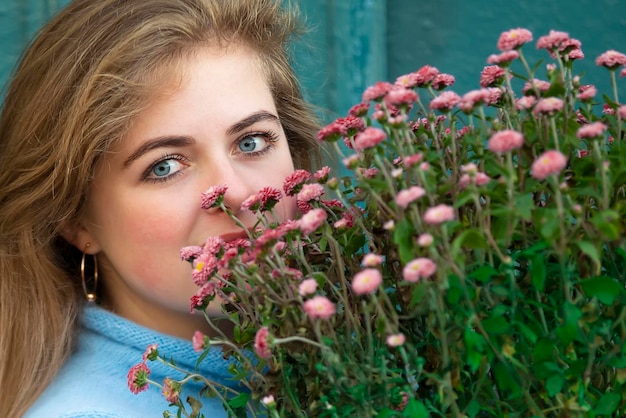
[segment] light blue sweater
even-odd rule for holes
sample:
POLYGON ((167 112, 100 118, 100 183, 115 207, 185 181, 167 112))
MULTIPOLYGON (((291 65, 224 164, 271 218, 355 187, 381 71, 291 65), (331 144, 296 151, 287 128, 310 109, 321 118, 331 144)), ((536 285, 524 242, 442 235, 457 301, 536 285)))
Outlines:
MULTIPOLYGON (((147 391, 134 395, 127 387, 127 373, 132 366, 142 361, 142 355, 148 345, 157 343, 160 354, 165 358, 173 358, 182 369, 193 371, 198 357, 189 341, 158 333, 127 320, 96 306, 86 306, 84 313, 76 350, 56 378, 26 414, 26 418, 116 418, 163 417, 163 411, 168 410, 175 415, 176 409, 170 407, 158 388, 151 386, 147 391)), ((200 374, 237 389, 236 383, 229 380, 231 376, 227 370, 229 363, 222 358, 221 349, 215 347, 200 364, 200 374)), ((200 399, 204 406, 203 412, 207 418, 224 417, 228 416, 217 398, 199 398, 200 384, 188 383, 183 389, 181 400, 185 400, 188 394, 200 399)), ((174 370, 156 361, 148 361, 147 364, 151 370, 150 379, 161 383, 166 376, 179 377, 174 370)))

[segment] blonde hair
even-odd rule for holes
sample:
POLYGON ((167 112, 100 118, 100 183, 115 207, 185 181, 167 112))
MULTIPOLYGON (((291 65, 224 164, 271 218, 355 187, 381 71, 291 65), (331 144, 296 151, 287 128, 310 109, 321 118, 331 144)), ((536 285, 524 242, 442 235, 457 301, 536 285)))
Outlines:
POLYGON ((83 297, 77 265, 80 253, 60 237, 64 229, 80 219, 88 193, 94 165, 112 142, 123 137, 134 117, 144 109, 168 70, 172 70, 183 57, 199 47, 240 43, 257 52, 264 70, 297 167, 310 168, 311 161, 317 161, 315 138, 317 120, 304 100, 289 61, 287 46, 291 35, 299 33, 299 21, 292 8, 282 10, 279 0, 76 0, 69 5, 41 31, 21 60, 7 93, 0 122, 0 311, 0 411, 2 416, 21 416, 48 385, 70 353, 83 297))

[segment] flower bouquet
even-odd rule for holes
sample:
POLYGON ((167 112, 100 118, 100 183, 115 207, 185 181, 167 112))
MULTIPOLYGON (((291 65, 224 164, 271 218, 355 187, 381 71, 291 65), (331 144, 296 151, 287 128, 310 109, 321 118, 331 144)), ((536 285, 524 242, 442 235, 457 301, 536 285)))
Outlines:
MULTIPOLYGON (((180 255, 190 262, 199 291, 191 300, 192 309, 203 311, 219 296, 226 319, 207 318, 219 332, 218 321, 232 321, 233 335, 211 339, 198 333, 193 341, 200 352, 216 344, 237 361, 232 364, 233 379, 242 383, 242 392, 207 384, 206 396, 219 396, 230 415, 365 417, 616 416, 626 412, 626 238, 626 178, 625 105, 619 105, 616 82, 626 75, 626 55, 611 50, 598 57, 595 63, 607 69, 614 91, 601 97, 593 85, 583 84, 573 67, 584 55, 579 41, 555 30, 537 40, 535 47, 546 50, 547 65, 528 66, 522 46, 532 41, 532 33, 522 28, 502 33, 497 44, 500 53, 489 57, 480 75, 481 88, 459 95, 450 90, 455 78, 428 65, 391 83, 380 82, 364 91, 362 102, 320 131, 317 138, 334 149, 350 175, 342 177, 327 166, 313 173, 299 169, 285 180, 283 191, 268 187, 243 202, 244 208, 258 214, 258 225, 247 231, 249 238, 226 242, 210 236, 204 246, 183 248, 180 255), (277 223, 272 208, 284 196, 296 196, 302 217, 277 223)), ((167 400, 187 416, 203 416, 198 401, 183 399, 181 384, 190 379, 205 379, 190 371, 185 379, 162 383, 167 400)), ((215 186, 202 195, 203 208, 218 207, 231 214, 222 202, 227 186, 215 186)), ((145 371, 130 376, 133 387, 162 382, 150 382, 145 371)), ((151 346, 147 359, 165 361, 168 355, 151 346)))

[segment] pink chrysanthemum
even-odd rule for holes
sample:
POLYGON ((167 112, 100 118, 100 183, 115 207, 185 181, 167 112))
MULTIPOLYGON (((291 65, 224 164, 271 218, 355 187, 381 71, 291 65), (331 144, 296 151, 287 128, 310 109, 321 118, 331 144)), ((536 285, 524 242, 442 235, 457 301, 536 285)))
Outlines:
POLYGON ((279 202, 282 197, 282 192, 277 188, 268 186, 261 189, 259 193, 261 200, 261 207, 258 209, 262 212, 269 211, 275 207, 275 205, 279 202))
POLYGON ((303 184, 307 182, 311 177, 311 175, 309 171, 301 169, 298 169, 286 177, 283 183, 283 190, 287 196, 293 196, 297 194, 301 189, 303 184))
POLYGON ((582 101, 588 101, 594 98, 597 93, 597 89, 592 85, 585 85, 579 87, 578 99, 582 101))
POLYGON ((357 134, 354 139, 354 149, 358 151, 362 151, 366 149, 371 148, 375 146, 381 142, 386 139, 387 136, 383 130, 378 128, 372 127, 368 127, 363 131, 357 134))
POLYGON ((323 186, 319 184, 315 183, 305 184, 297 195, 297 199, 301 201, 309 202, 314 200, 318 200, 323 195, 325 191, 323 186))
POLYGON ((590 139, 598 137, 602 135, 607 131, 607 127, 604 123, 600 122, 596 122, 585 125, 578 129, 576 136, 581 139, 590 139))
POLYGON ((345 127, 345 136, 352 136, 366 128, 364 121, 360 118, 352 115, 347 116, 342 118, 338 118, 335 122, 345 127))
POLYGON ((441 90, 447 87, 454 85, 455 81, 455 77, 451 74, 441 73, 441 74, 436 75, 431 84, 434 90, 441 90))
POLYGON ((545 152, 536 159, 531 166, 531 173, 533 177, 539 180, 543 180, 549 176, 559 174, 565 167, 567 163, 567 158, 561 152, 554 150, 550 150, 545 152))
POLYGON ((202 253, 203 249, 201 246, 187 246, 180 249, 180 256, 182 260, 187 261, 191 261, 192 259, 197 257, 202 253))
POLYGON ((166 377, 163 382, 162 389, 162 394, 165 398, 167 402, 171 404, 175 404, 179 402, 180 398, 180 394, 182 389, 182 384, 168 377, 166 377))
POLYGON ((257 332, 254 339, 254 350, 257 356, 264 359, 268 359, 271 358, 271 346, 269 328, 266 326, 262 326, 257 332))
POLYGON ((484 67, 480 75, 480 86, 484 88, 493 86, 499 84, 504 81, 504 77, 506 76, 506 70, 500 66, 494 65, 484 67))
POLYGON ((567 55, 570 60, 579 60, 584 59, 585 56, 582 50, 580 49, 573 49, 567 55))
POLYGON ((515 59, 519 58, 519 53, 514 50, 508 50, 498 54, 494 54, 490 55, 487 59, 487 63, 501 66, 505 66, 515 59))
POLYGON ((304 235, 308 235, 312 233, 320 227, 325 221, 327 217, 326 213, 323 209, 319 208, 309 210, 306 214, 305 213, 299 221, 299 225, 300 229, 304 235))
POLYGON ((318 284, 316 280, 312 278, 308 279, 306 279, 301 282, 298 288, 298 293, 299 291, 300 296, 304 297, 313 294, 317 290, 318 284))
POLYGON ((197 309, 201 309, 215 296, 215 292, 218 286, 215 281, 206 281, 198 290, 195 295, 190 298, 190 312, 193 313, 197 309))
POLYGON ((207 344, 207 339, 203 333, 199 331, 195 331, 193 335, 192 340, 193 347, 195 352, 201 352, 206 348, 207 344))
POLYGON ((538 40, 536 45, 537 49, 545 49, 551 51, 558 49, 562 43, 570 39, 568 33, 554 30, 550 30, 548 35, 541 36, 538 40))
POLYGON ((419 257, 409 262, 403 269, 402 275, 404 280, 410 282, 416 282, 423 278, 428 278, 432 276, 436 271, 437 267, 436 263, 429 259, 424 257, 419 257))
POLYGON ((412 186, 408 189, 404 189, 398 192, 394 199, 397 205, 403 209, 406 209, 409 205, 409 204, 425 195, 425 191, 422 187, 416 186, 412 186))
POLYGON ((626 68, 625 68, 621 70, 619 74, 619 76, 623 78, 626 77, 626 68))
POLYGON ((382 276, 379 270, 374 268, 368 268, 361 271, 354 276, 352 282, 352 289, 354 293, 358 295, 373 294, 378 288, 382 282, 382 276))
POLYGON ((546 81, 538 79, 533 79, 532 82, 526 82, 523 87, 522 91, 525 95, 527 92, 534 93, 533 85, 540 91, 538 92, 543 92, 547 91, 550 87, 550 83, 546 81))
POLYGON ((405 335, 401 333, 396 334, 388 335, 386 339, 386 342, 389 347, 396 347, 401 346, 405 343, 406 339, 405 335))
POLYGON ((361 103, 354 105, 349 109, 348 114, 353 116, 360 117, 366 116, 369 110, 370 104, 368 103, 361 103))
POLYGON ((613 50, 609 50, 597 57, 595 63, 599 66, 603 66, 610 69, 613 69, 626 64, 626 55, 617 51, 613 50))
POLYGON ((193 264, 192 276, 195 284, 201 287, 215 271, 217 267, 217 258, 213 255, 209 253, 204 252, 194 259, 193 264))
POLYGON ((547 98, 543 98, 538 101, 533 111, 534 114, 551 115, 563 109, 564 103, 562 99, 555 97, 549 97, 547 98))
POLYGON ((150 370, 146 364, 147 363, 142 362, 132 367, 129 371, 127 375, 128 383, 129 388, 132 393, 137 394, 148 389, 148 379, 150 374, 150 370))
POLYGON ((431 83, 438 74, 440 74, 439 70, 435 67, 430 66, 426 65, 422 67, 416 72, 411 73, 415 80, 414 86, 420 87, 424 87, 431 83))
POLYGON ((418 94, 414 91, 406 88, 400 87, 395 87, 387 93, 384 99, 386 105, 389 106, 406 107, 411 105, 418 100, 418 94))
POLYGON ((414 154, 403 157, 402 162, 404 166, 404 167, 409 167, 416 164, 421 162, 423 158, 423 154, 421 153, 418 153, 414 154))
POLYGON ((152 344, 147 347, 147 348, 144 353, 143 352, 142 358, 144 362, 149 361, 147 360, 152 361, 156 359, 157 358, 159 354, 158 349, 158 344, 152 344))
POLYGON ((202 209, 209 209, 214 207, 218 207, 223 200, 223 198, 228 188, 228 186, 224 184, 216 185, 211 187, 206 191, 201 193, 201 205, 202 209))
POLYGON ((369 253, 364 256, 362 260, 361 265, 365 267, 376 267, 382 264, 385 258, 381 255, 372 253, 369 253))
POLYGON ((331 168, 329 166, 325 166, 315 172, 314 174, 314 178, 317 182, 321 184, 325 184, 328 180, 331 172, 331 168))
POLYGON ((489 100, 490 96, 490 91, 484 88, 483 89, 473 90, 463 95, 459 103, 459 107, 462 111, 466 113, 470 113, 479 105, 485 103, 489 100))
POLYGON ((498 132, 491 136, 491 137, 488 141, 487 148, 491 151, 498 154, 503 154, 514 150, 519 148, 523 145, 524 141, 523 135, 519 132, 512 130, 504 130, 498 132))
POLYGON ((626 105, 621 105, 618 109, 617 113, 621 119, 626 119, 626 105))
POLYGON ((491 178, 486 174, 481 172, 470 174, 463 174, 459 180, 459 188, 464 189, 471 184, 474 184, 479 187, 484 185, 490 182, 491 178))
POLYGON ((533 96, 524 96, 520 98, 515 100, 515 104, 517 109, 519 110, 524 109, 530 109, 534 106, 536 102, 536 98, 533 96))
POLYGON ((258 211, 261 206, 262 201, 261 198, 260 194, 257 193, 250 196, 243 200, 241 204, 241 210, 244 211, 248 210, 254 212, 258 211))
POLYGON ((426 210, 423 216, 424 222, 431 225, 437 225, 445 222, 454 220, 455 218, 454 208, 445 204, 441 204, 430 208, 426 210))
POLYGON ((318 131, 317 136, 317 142, 333 142, 338 140, 347 134, 347 128, 342 124, 334 121, 329 124, 323 127, 318 131))
POLYGON ((304 310, 308 316, 312 319, 318 319, 316 318, 327 320, 331 318, 336 312, 336 305, 327 298, 323 296, 316 296, 304 302, 303 306, 304 310))
POLYGON ((461 99, 459 95, 454 92, 450 91, 445 91, 438 96, 432 99, 429 105, 430 109, 437 110, 444 112, 450 111, 452 109, 459 103, 461 99))
POLYGON ((390 91, 393 89, 393 85, 387 82, 377 82, 372 86, 368 87, 364 92, 362 98, 362 102, 368 102, 380 100, 390 91))
POLYGON ((417 244, 421 247, 428 247, 433 243, 434 239, 432 235, 428 233, 423 233, 418 236, 417 240, 417 244))
POLYGON ((501 51, 505 51, 519 48, 524 44, 530 42, 533 38, 532 34, 529 30, 521 28, 516 28, 502 33, 499 38, 497 44, 497 48, 501 50, 501 51))

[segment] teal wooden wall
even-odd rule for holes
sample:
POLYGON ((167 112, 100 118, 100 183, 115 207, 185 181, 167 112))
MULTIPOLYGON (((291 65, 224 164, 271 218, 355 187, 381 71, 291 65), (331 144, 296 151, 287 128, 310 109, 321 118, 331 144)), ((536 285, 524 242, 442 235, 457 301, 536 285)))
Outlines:
MULTIPOLYGON (((378 80, 394 80, 397 76, 417 69, 427 63, 456 76, 457 82, 453 89, 461 94, 478 86, 478 77, 488 55, 496 52, 495 44, 501 31, 523 26, 534 33, 535 39, 552 29, 565 31, 582 41, 586 59, 576 64, 576 69, 587 74, 583 80, 608 92, 609 84, 605 71, 594 66, 595 57, 610 48, 626 53, 626 0, 525 0, 519 1, 497 0, 299 0, 300 6, 308 17, 311 32, 297 47, 297 68, 310 99, 327 119, 344 114, 350 106, 360 100, 361 92, 369 85, 378 80)), ((4 84, 22 48, 41 24, 69 0, 0 0, 0 83, 4 84)), ((546 51, 534 51, 534 44, 526 48, 532 59, 548 57, 546 51)), ((626 103, 626 79, 619 79, 621 101, 626 103)))

